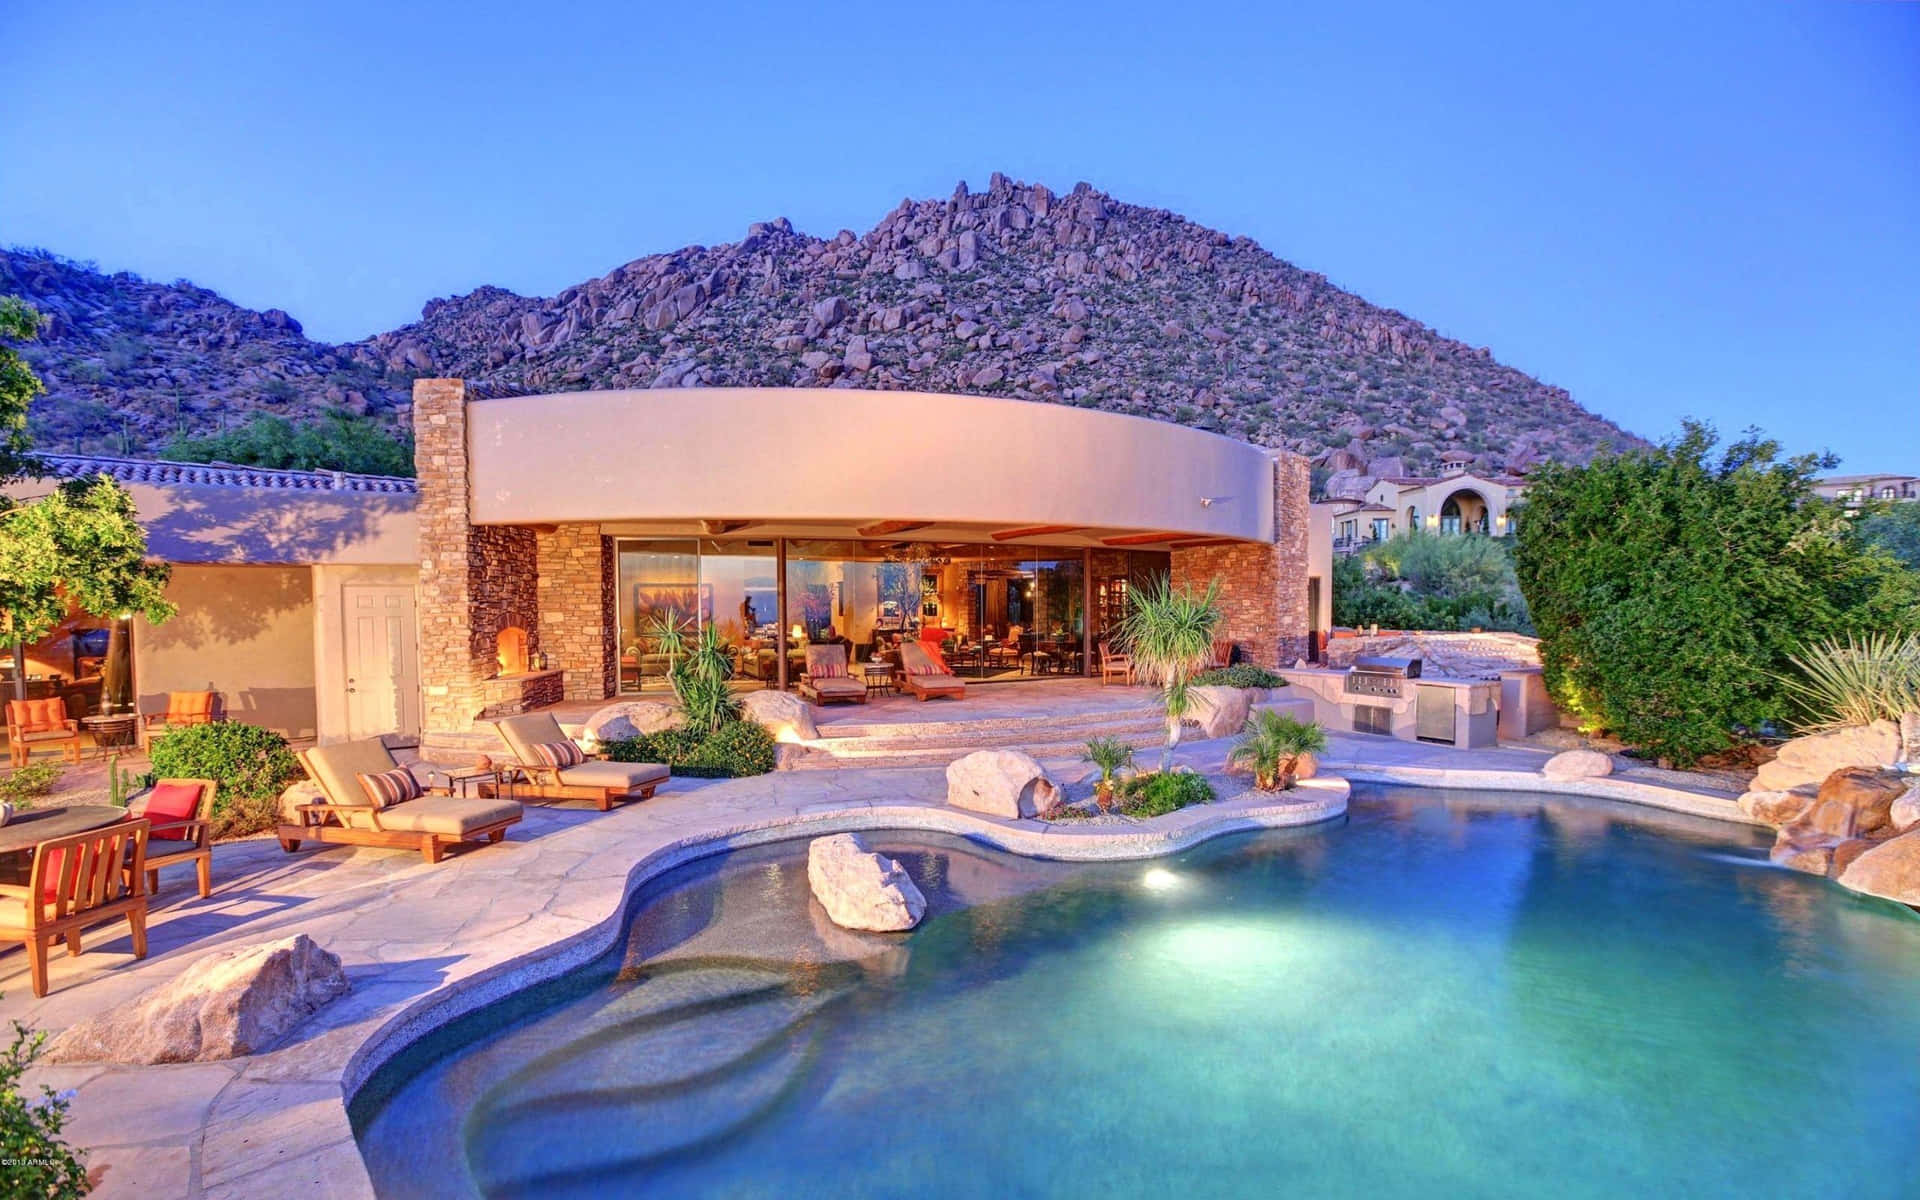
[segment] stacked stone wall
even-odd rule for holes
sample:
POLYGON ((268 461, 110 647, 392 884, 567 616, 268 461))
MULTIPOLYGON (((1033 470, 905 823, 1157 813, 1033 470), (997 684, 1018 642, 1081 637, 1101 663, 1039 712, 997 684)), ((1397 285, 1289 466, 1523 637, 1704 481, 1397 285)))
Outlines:
POLYGON ((1309 560, 1307 543, 1309 512, 1310 468, 1305 457, 1284 453, 1276 455, 1274 484, 1275 540, 1272 544, 1241 543, 1191 547, 1171 552, 1171 577, 1176 587, 1204 588, 1211 580, 1220 582, 1223 618, 1219 636, 1235 642, 1243 659, 1267 667, 1290 665, 1308 654, 1310 620, 1308 601, 1309 560))

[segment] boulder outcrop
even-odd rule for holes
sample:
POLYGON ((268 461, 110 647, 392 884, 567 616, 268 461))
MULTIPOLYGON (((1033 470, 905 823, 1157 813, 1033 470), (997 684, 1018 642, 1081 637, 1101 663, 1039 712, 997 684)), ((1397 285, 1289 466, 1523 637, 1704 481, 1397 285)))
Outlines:
POLYGON ((684 721, 684 716, 676 705, 658 701, 623 701, 600 708, 588 718, 582 729, 590 744, 629 739, 680 727, 684 721))
POLYGON ((1548 779, 1563 780, 1606 777, 1612 773, 1613 763, 1608 755, 1598 751, 1578 749, 1554 754, 1541 768, 1541 774, 1548 779))
POLYGON ((1811 809, 1814 801, 1813 791, 1805 789, 1790 790, 1753 790, 1745 793, 1736 801, 1740 809, 1753 819, 1777 827, 1787 825, 1799 820, 1811 809))
POLYGON ((972 752, 949 764, 946 771, 948 805, 1007 819, 1015 819, 1049 815, 1061 805, 1065 794, 1034 757, 1020 750, 997 749, 972 752))
POLYGON ((925 898, 898 862, 870 851, 859 835, 849 833, 814 839, 808 850, 808 880, 813 895, 835 924, 848 929, 888 932, 907 930, 918 924, 926 910, 925 898))
POLYGON ((742 699, 743 716, 766 727, 776 740, 785 743, 816 740, 819 736, 810 704, 796 694, 774 690, 761 690, 747 693, 742 699))
POLYGON ((301 934, 269 943, 211 954, 192 963, 176 979, 124 1005, 68 1028, 51 1041, 45 1058, 51 1062, 103 1061, 148 1064, 220 1060, 268 1051, 321 1007, 350 989, 340 958, 301 934))
POLYGON ((1839 873, 1838 882, 1852 890, 1915 906, 1920 906, 1920 829, 1884 841, 1859 854, 1839 873))
POLYGON ((1845 767, 1882 767, 1896 762, 1900 749, 1899 729, 1893 722, 1883 720, 1864 726, 1856 726, 1790 740, 1781 746, 1775 759, 1761 766, 1750 785, 1756 790, 1781 791, 1809 785, 1818 786, 1835 771, 1845 767))
POLYGON ((1189 688, 1189 706, 1182 722, 1199 725, 1199 738, 1208 739, 1237 735, 1245 727, 1255 696, 1251 689, 1209 685, 1189 688))

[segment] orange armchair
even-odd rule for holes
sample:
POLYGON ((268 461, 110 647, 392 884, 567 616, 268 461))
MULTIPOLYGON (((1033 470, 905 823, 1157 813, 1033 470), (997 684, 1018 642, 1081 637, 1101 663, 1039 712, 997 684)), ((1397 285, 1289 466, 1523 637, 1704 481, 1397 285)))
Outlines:
POLYGON ((78 721, 68 717, 64 700, 58 696, 41 699, 7 701, 6 717, 10 758, 13 766, 20 767, 28 763, 33 746, 43 744, 63 747, 68 761, 77 764, 81 761, 81 746, 78 721))
POLYGON ((167 708, 162 712, 143 715, 143 728, 149 738, 156 729, 167 730, 186 726, 211 723, 214 719, 215 692, 208 691, 172 692, 168 694, 167 708))

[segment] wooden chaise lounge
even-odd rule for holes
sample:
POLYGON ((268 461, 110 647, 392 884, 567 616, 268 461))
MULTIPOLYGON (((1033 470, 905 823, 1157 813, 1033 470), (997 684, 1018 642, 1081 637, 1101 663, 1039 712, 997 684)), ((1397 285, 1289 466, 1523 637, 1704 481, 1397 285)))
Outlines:
POLYGON ((600 811, 609 811, 617 800, 647 800, 670 775, 669 767, 655 763, 623 763, 590 759, 563 732, 556 718, 547 711, 499 719, 493 723, 529 782, 519 785, 519 792, 543 799, 593 801, 600 811))
POLYGON ((936 657, 924 642, 903 642, 901 646, 902 673, 898 681, 905 690, 923 702, 934 697, 964 698, 966 688, 963 682, 948 671, 944 662, 936 657))
POLYGON ((405 771, 379 738, 312 747, 298 754, 308 773, 327 798, 325 802, 297 805, 297 822, 282 821, 276 832, 283 850, 295 852, 303 841, 418 849, 428 863, 438 863, 447 848, 458 844, 502 841, 507 828, 523 819, 523 807, 513 800, 415 792, 399 800, 391 789, 376 800, 383 787, 411 790, 395 773, 405 771))
POLYGON ((838 644, 809 645, 806 650, 806 672, 799 685, 799 692, 809 700, 822 705, 838 702, 866 703, 867 688, 864 680, 852 676, 849 671, 846 648, 838 644))

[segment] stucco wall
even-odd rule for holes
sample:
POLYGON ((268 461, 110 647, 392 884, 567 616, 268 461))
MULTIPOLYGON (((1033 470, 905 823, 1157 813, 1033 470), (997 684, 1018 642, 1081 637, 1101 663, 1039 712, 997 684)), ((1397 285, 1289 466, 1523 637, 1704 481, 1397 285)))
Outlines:
MULTIPOLYGON (((899 519, 1132 529, 1273 542, 1272 461, 1265 451, 1221 436, 1163 422, 1062 406, 987 397, 833 389, 699 389, 585 392, 475 400, 466 413, 472 520, 477 524, 594 522, 718 518, 830 522, 899 519)), ((435 444, 429 455, 452 453, 435 444)))
POLYGON ((134 631, 135 689, 139 708, 145 713, 164 709, 168 691, 215 690, 228 717, 261 725, 298 739, 315 736, 317 725, 313 593, 309 567, 223 566, 176 564, 166 593, 180 612, 159 626, 137 618, 134 631))

